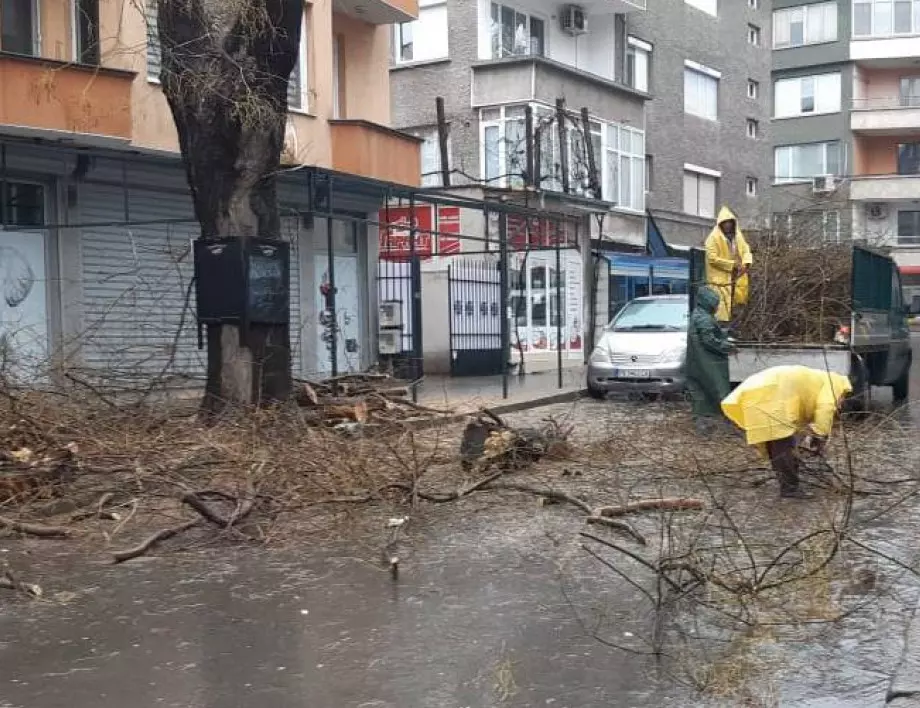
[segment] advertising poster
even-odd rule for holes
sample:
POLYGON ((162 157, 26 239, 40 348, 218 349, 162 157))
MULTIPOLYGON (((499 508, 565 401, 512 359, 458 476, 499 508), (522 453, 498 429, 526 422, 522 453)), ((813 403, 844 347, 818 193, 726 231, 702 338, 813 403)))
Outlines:
POLYGON ((441 255, 446 255, 459 254, 461 251, 460 234, 460 208, 453 206, 443 206, 438 208, 438 253, 441 255), (448 235, 446 234, 456 234, 456 236, 448 235))
POLYGON ((433 208, 429 206, 415 206, 413 215, 411 207, 392 207, 379 211, 379 257, 384 260, 407 260, 411 253, 410 233, 413 222, 416 229, 415 242, 415 252, 423 260, 430 259, 433 254, 433 208))

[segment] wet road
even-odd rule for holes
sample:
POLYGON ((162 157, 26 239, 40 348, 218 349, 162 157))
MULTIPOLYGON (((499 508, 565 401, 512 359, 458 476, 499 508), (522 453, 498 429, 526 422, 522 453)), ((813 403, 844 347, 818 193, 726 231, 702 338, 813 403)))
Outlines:
MULTIPOLYGON (((657 673, 656 665, 646 657, 614 650, 589 637, 584 608, 603 615, 617 637, 641 631, 636 603, 582 555, 560 552, 560 539, 572 535, 571 516, 561 511, 520 513, 520 509, 490 508, 488 514, 478 514, 475 500, 466 507, 447 505, 426 526, 440 532, 414 535, 406 570, 397 584, 376 564, 373 549, 330 546, 272 553, 243 550, 220 554, 153 557, 113 568, 102 557, 76 558, 52 542, 0 541, 0 556, 20 567, 27 562, 46 592, 46 601, 0 603, 0 708, 184 707, 189 708, 489 708, 498 706, 572 708, 738 705, 726 700, 705 700, 657 673)), ((888 676, 899 656, 905 610, 915 595, 906 588, 880 603, 842 634, 830 633, 822 643, 805 645, 778 674, 777 705, 859 708, 881 705, 888 676)), ((585 418, 598 418, 609 404, 585 402, 585 418)), ((876 541, 887 549, 891 530, 879 530, 876 541)), ((920 395, 920 366, 914 366, 913 392, 920 395)), ((882 407, 889 394, 880 390, 874 400, 882 407)))

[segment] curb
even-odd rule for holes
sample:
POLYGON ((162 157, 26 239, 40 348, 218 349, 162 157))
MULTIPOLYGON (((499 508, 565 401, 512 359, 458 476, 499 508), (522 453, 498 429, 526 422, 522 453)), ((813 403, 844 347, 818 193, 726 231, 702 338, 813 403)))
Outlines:
POLYGON ((920 601, 918 601, 907 623, 904 635, 904 644, 899 664, 890 682, 885 700, 885 704, 891 708, 920 708, 920 601))

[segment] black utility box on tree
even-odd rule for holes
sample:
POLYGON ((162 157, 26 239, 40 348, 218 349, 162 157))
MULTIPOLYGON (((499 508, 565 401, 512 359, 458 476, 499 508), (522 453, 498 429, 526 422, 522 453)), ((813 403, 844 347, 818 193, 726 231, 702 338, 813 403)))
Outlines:
POLYGON ((194 246, 198 325, 213 324, 239 324, 245 328, 250 324, 288 324, 290 317, 290 248, 286 242, 255 239, 243 241, 235 239, 203 240, 197 239, 194 246))

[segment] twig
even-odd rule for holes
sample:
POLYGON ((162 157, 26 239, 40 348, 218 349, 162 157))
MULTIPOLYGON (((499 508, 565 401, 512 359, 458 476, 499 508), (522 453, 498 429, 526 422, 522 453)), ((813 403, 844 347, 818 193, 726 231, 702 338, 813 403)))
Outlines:
POLYGON ((593 510, 588 504, 577 498, 562 492, 553 489, 539 488, 524 484, 508 482, 489 484, 486 489, 519 491, 533 494, 550 499, 574 505, 583 511, 589 516, 593 516, 593 510))
POLYGON ((588 516, 585 521, 590 525, 600 525, 622 531, 633 537, 636 541, 642 545, 647 545, 647 539, 642 535, 628 523, 621 521, 598 516, 588 516))
POLYGON ((53 538, 69 537, 73 534, 73 530, 63 527, 47 526, 12 520, 4 517, 0 517, 0 527, 6 527, 17 532, 38 537, 53 538))
POLYGON ((121 563, 138 557, 144 554, 157 544, 161 542, 193 528, 200 523, 200 519, 195 519, 170 528, 162 529, 149 537, 137 546, 113 553, 114 564, 121 563))

